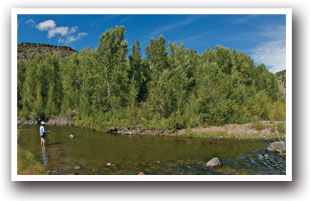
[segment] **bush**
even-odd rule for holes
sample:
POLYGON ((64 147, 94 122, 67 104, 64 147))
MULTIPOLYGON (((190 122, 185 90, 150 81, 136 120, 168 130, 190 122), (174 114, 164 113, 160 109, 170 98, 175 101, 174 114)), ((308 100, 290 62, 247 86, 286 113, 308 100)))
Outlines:
POLYGON ((278 123, 277 125, 277 129, 280 134, 285 134, 286 132, 286 124, 284 123, 278 123))
POLYGON ((270 120, 283 121, 287 120, 286 119, 286 105, 284 101, 278 101, 273 103, 272 102, 269 106, 268 111, 268 116, 270 120))
POLYGON ((264 130, 266 126, 261 122, 259 120, 258 122, 254 122, 252 125, 252 127, 259 131, 263 130, 263 128, 264 130))

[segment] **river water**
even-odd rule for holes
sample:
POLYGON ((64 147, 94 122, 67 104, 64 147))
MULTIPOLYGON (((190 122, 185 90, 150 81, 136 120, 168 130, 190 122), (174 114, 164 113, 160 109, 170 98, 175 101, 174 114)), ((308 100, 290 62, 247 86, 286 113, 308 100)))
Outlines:
POLYGON ((142 172, 145 174, 162 175, 188 174, 193 175, 224 174, 232 174, 239 175, 243 174, 252 175, 263 175, 268 174, 275 175, 285 174, 286 159, 278 154, 265 151, 270 141, 257 140, 215 139, 197 139, 177 137, 151 136, 127 136, 113 135, 105 133, 92 131, 86 129, 71 127, 46 126, 46 130, 52 131, 46 135, 46 146, 43 150, 40 145, 39 126, 30 126, 26 125, 19 128, 20 136, 19 134, 18 142, 21 147, 33 153, 40 162, 46 167, 49 174, 63 175, 76 174, 84 174, 91 175, 95 174, 104 175, 133 175, 142 172), (222 166, 215 168, 204 168, 204 164, 213 157, 219 157, 222 166), (68 137, 71 134, 75 136, 72 138, 68 137))

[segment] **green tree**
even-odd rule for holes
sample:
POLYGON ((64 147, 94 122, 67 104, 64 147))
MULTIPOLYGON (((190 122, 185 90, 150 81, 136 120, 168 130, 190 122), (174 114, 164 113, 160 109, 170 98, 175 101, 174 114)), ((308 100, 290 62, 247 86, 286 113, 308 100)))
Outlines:
POLYGON ((105 111, 111 108, 114 110, 120 110, 124 106, 128 105, 128 86, 129 86, 127 58, 128 49, 127 48, 127 41, 124 41, 125 29, 122 25, 121 27, 115 26, 114 28, 109 30, 102 34, 99 40, 99 44, 96 53, 98 61, 99 66, 98 73, 100 77, 97 81, 97 85, 95 101, 95 105, 99 111, 105 111))
POLYGON ((21 109, 22 107, 23 92, 23 88, 25 79, 26 66, 24 62, 23 61, 19 61, 18 63, 17 72, 17 105, 18 109, 21 109))

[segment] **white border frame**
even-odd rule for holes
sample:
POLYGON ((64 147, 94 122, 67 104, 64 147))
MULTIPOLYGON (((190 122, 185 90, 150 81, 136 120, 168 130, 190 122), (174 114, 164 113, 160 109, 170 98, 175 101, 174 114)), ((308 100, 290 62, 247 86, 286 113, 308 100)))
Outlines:
POLYGON ((85 9, 78 8, 76 9, 59 8, 55 9, 37 8, 13 8, 11 14, 11 180, 14 181, 292 181, 292 8, 286 8, 213 8, 121 8, 85 9), (286 16, 286 175, 142 175, 55 175, 17 175, 17 87, 17 14, 285 14, 286 16))

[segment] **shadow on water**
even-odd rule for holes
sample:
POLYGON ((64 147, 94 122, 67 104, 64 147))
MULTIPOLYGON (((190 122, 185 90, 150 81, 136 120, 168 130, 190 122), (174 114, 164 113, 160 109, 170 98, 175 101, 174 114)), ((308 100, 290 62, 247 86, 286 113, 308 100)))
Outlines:
POLYGON ((286 162, 285 158, 277 154, 268 152, 265 149, 269 142, 264 140, 208 139, 195 139, 172 137, 134 136, 128 137, 124 136, 110 135, 105 133, 90 131, 85 129, 70 127, 64 127, 48 126, 48 130, 52 131, 46 137, 46 147, 43 151, 40 146, 37 126, 25 126, 20 131, 19 144, 34 153, 38 158, 42 158, 42 162, 50 174, 94 174, 107 175, 112 174, 117 175, 136 174, 140 173, 158 175, 165 174, 169 175, 182 174, 188 175, 229 174, 241 175, 242 174, 254 175, 271 174, 285 174, 285 170, 286 162), (220 157, 221 166, 217 168, 206 168, 205 163, 213 157, 220 157), (70 138, 69 135, 74 135, 74 138, 70 138))

